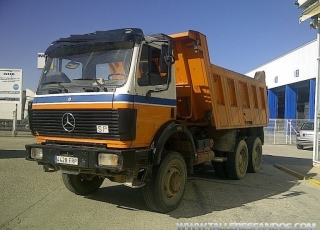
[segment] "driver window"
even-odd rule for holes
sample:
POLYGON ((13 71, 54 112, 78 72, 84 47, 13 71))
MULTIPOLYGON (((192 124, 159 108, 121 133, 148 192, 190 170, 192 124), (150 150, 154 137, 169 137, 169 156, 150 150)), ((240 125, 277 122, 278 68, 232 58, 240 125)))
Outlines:
POLYGON ((153 47, 145 45, 143 45, 140 61, 138 69, 138 85, 141 86, 148 86, 163 85, 167 83, 167 76, 163 76, 160 74, 159 67, 160 56, 161 52, 160 49, 153 47))

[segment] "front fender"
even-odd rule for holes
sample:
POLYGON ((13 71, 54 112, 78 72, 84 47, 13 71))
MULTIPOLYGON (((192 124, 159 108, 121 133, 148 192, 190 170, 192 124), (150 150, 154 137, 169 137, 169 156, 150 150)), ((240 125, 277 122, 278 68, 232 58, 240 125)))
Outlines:
POLYGON ((153 149, 153 153, 152 162, 153 165, 158 164, 160 163, 162 155, 162 152, 167 141, 170 137, 172 134, 177 133, 179 134, 180 140, 189 141, 190 141, 191 145, 191 150, 190 155, 195 154, 196 150, 192 135, 188 128, 182 124, 179 123, 174 121, 170 121, 166 123, 158 130, 158 131, 151 142, 150 149, 153 149))

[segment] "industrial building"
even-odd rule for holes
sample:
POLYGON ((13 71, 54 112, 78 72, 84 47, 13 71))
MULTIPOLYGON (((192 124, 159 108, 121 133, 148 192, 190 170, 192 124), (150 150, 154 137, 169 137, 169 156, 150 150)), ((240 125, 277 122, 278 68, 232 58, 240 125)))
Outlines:
MULTIPOLYGON (((315 102, 317 85, 316 84, 316 80, 318 73, 318 41, 314 40, 265 64, 246 73, 246 75, 253 77, 256 71, 265 71, 266 75, 266 81, 268 89, 268 101, 270 116, 269 124, 267 130, 272 132, 275 126, 274 119, 301 119, 314 120, 315 112, 317 110, 315 102)), ((313 165, 320 167, 320 154, 318 151, 319 147, 314 148, 313 165)), ((286 126, 283 133, 287 136, 288 131, 286 126)), ((294 122, 298 120, 294 120, 291 124, 296 125, 294 122)))
POLYGON ((314 40, 263 65, 250 71, 246 75, 253 77, 255 72, 258 71, 264 70, 266 74, 266 81, 268 89, 268 101, 270 113, 270 118, 289 119, 314 119, 315 107, 315 94, 317 70, 317 40, 314 40))

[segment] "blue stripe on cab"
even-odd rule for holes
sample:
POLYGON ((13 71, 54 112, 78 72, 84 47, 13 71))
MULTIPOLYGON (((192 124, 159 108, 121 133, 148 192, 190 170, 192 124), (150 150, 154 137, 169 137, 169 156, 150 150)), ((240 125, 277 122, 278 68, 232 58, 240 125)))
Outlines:
POLYGON ((91 102, 107 102, 111 103, 113 101, 114 103, 121 102, 133 103, 134 102, 146 104, 165 105, 171 106, 175 106, 176 104, 176 100, 172 99, 166 99, 154 97, 149 98, 148 100, 146 96, 140 96, 136 95, 136 96, 125 94, 102 94, 98 95, 94 94, 96 95, 71 95, 65 96, 67 95, 59 96, 48 96, 44 97, 38 96, 34 98, 33 102, 34 104, 51 103, 69 103, 82 102, 86 103, 91 102))
POLYGON ((71 102, 69 103, 80 102, 103 102, 107 101, 111 102, 112 100, 113 94, 105 94, 101 95, 73 95, 65 96, 67 95, 62 96, 58 96, 40 97, 35 97, 33 102, 34 104, 41 103, 64 103, 71 102))
POLYGON ((172 99, 166 99, 153 97, 151 96, 148 100, 146 96, 135 96, 135 102, 139 103, 148 104, 155 104, 171 106, 175 106, 176 104, 176 100, 172 99))

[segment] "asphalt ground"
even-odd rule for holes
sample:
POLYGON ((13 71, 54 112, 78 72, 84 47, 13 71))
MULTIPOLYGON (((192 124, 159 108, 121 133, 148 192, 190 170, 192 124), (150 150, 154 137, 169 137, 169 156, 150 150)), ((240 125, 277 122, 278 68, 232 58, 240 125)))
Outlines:
POLYGON ((144 203, 142 189, 134 189, 106 180, 98 191, 89 196, 77 196, 66 189, 61 178, 61 172, 43 172, 42 167, 33 162, 25 161, 24 145, 35 141, 32 137, 0 137, 0 229, 177 229, 176 223, 315 223, 319 229, 320 223, 320 187, 310 183, 308 179, 300 179, 295 175, 279 169, 273 166, 277 164, 303 175, 317 179, 320 173, 317 168, 312 167, 312 150, 297 150, 295 146, 279 145, 263 145, 263 164, 259 173, 249 174, 242 180, 238 181, 218 178, 215 174, 211 165, 207 164, 194 175, 189 177, 184 198, 178 209, 168 214, 161 214, 150 211, 144 203))

